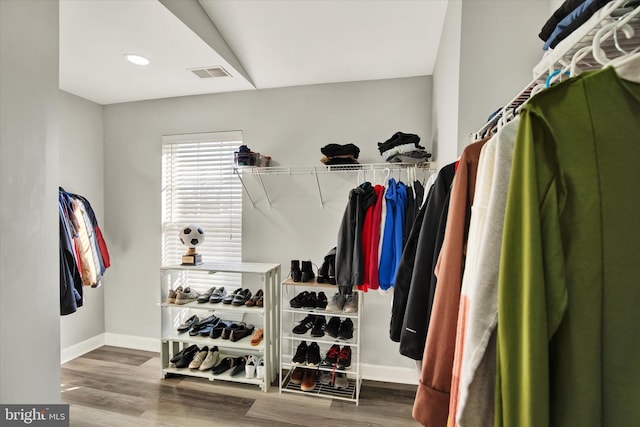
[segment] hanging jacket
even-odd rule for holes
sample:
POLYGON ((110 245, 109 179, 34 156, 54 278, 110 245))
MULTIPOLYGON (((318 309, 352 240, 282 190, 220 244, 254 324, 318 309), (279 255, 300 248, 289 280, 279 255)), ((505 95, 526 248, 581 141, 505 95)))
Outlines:
POLYGON ((380 289, 385 290, 390 288, 394 283, 395 276, 402 252, 402 247, 405 207, 406 195, 406 185, 403 183, 397 183, 394 178, 389 178, 387 188, 385 195, 387 210, 379 268, 379 281, 380 289))
POLYGON ((362 284, 357 287, 366 293, 368 289, 378 289, 379 285, 378 280, 378 252, 380 236, 380 223, 382 203, 384 201, 383 197, 384 187, 380 185, 375 185, 374 189, 376 196, 376 203, 370 206, 367 210, 364 221, 362 238, 364 259, 364 279, 362 284))
POLYGON ((354 285, 362 284, 364 279, 364 263, 362 247, 362 230, 365 214, 368 208, 376 202, 376 193, 371 183, 366 182, 350 191, 349 200, 339 229, 336 250, 336 282, 339 287, 346 287, 350 288, 354 285))
POLYGON ((400 332, 400 354, 415 360, 421 360, 423 353, 436 281, 433 275, 433 270, 441 244, 446 223, 450 190, 455 174, 455 163, 451 163, 440 170, 433 185, 430 189, 424 207, 425 211, 415 251, 414 264, 409 282, 403 279, 402 287, 403 293, 399 294, 400 300, 396 310, 392 315, 394 322, 399 322, 402 326, 400 332), (404 291, 408 293, 406 297, 406 309, 402 303, 404 291))

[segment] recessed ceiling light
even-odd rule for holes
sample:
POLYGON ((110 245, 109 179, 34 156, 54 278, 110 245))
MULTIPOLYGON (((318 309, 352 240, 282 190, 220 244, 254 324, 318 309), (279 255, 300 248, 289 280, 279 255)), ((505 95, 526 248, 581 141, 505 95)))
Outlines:
POLYGON ((128 61, 134 64, 139 65, 147 65, 150 63, 149 59, 143 56, 136 54, 126 54, 125 56, 128 61))

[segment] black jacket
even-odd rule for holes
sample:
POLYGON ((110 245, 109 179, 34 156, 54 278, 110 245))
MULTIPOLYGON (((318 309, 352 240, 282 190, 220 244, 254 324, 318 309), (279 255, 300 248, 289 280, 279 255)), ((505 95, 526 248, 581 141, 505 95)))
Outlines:
POLYGON ((422 359, 436 284, 434 270, 444 237, 451 187, 455 173, 455 162, 442 168, 428 196, 423 220, 416 246, 414 264, 407 296, 406 309, 402 313, 402 303, 400 299, 397 312, 392 313, 396 321, 402 318, 402 326, 400 330, 400 354, 416 360, 422 359))
POLYGON ((338 234, 336 250, 336 263, 335 268, 336 280, 338 287, 346 287, 350 288, 355 285, 362 284, 364 280, 364 263, 362 247, 362 228, 366 211, 371 206, 376 203, 377 197, 374 189, 370 182, 365 182, 351 191, 349 197, 349 201, 345 210, 338 234))

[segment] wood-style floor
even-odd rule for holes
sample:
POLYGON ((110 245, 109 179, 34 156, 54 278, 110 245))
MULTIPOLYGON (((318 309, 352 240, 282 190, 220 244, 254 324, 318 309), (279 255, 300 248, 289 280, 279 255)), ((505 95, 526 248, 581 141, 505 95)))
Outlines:
POLYGON ((209 426, 321 426, 326 427, 349 426, 418 426, 410 415, 416 387, 411 386, 364 381, 361 389, 360 404, 288 393, 279 394, 277 385, 265 394, 258 387, 221 381, 213 383, 205 379, 182 377, 161 379, 160 361, 158 353, 105 346, 62 365, 62 402, 70 404, 71 426, 182 426, 186 427, 209 426))

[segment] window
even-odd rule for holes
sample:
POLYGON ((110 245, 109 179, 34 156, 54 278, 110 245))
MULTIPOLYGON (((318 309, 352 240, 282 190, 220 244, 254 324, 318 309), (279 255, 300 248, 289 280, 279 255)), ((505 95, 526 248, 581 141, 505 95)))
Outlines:
MULTIPOLYGON (((204 262, 240 262, 242 258, 242 186, 233 171, 234 153, 242 142, 241 132, 229 132, 164 136, 162 142, 162 265, 172 265, 179 264, 186 250, 179 240, 180 231, 186 224, 199 224, 205 230, 205 242, 196 248, 204 262)), ((204 288, 212 286, 240 286, 240 276, 232 273, 219 273, 212 275, 190 273, 189 278, 189 285, 198 288, 204 288)))

